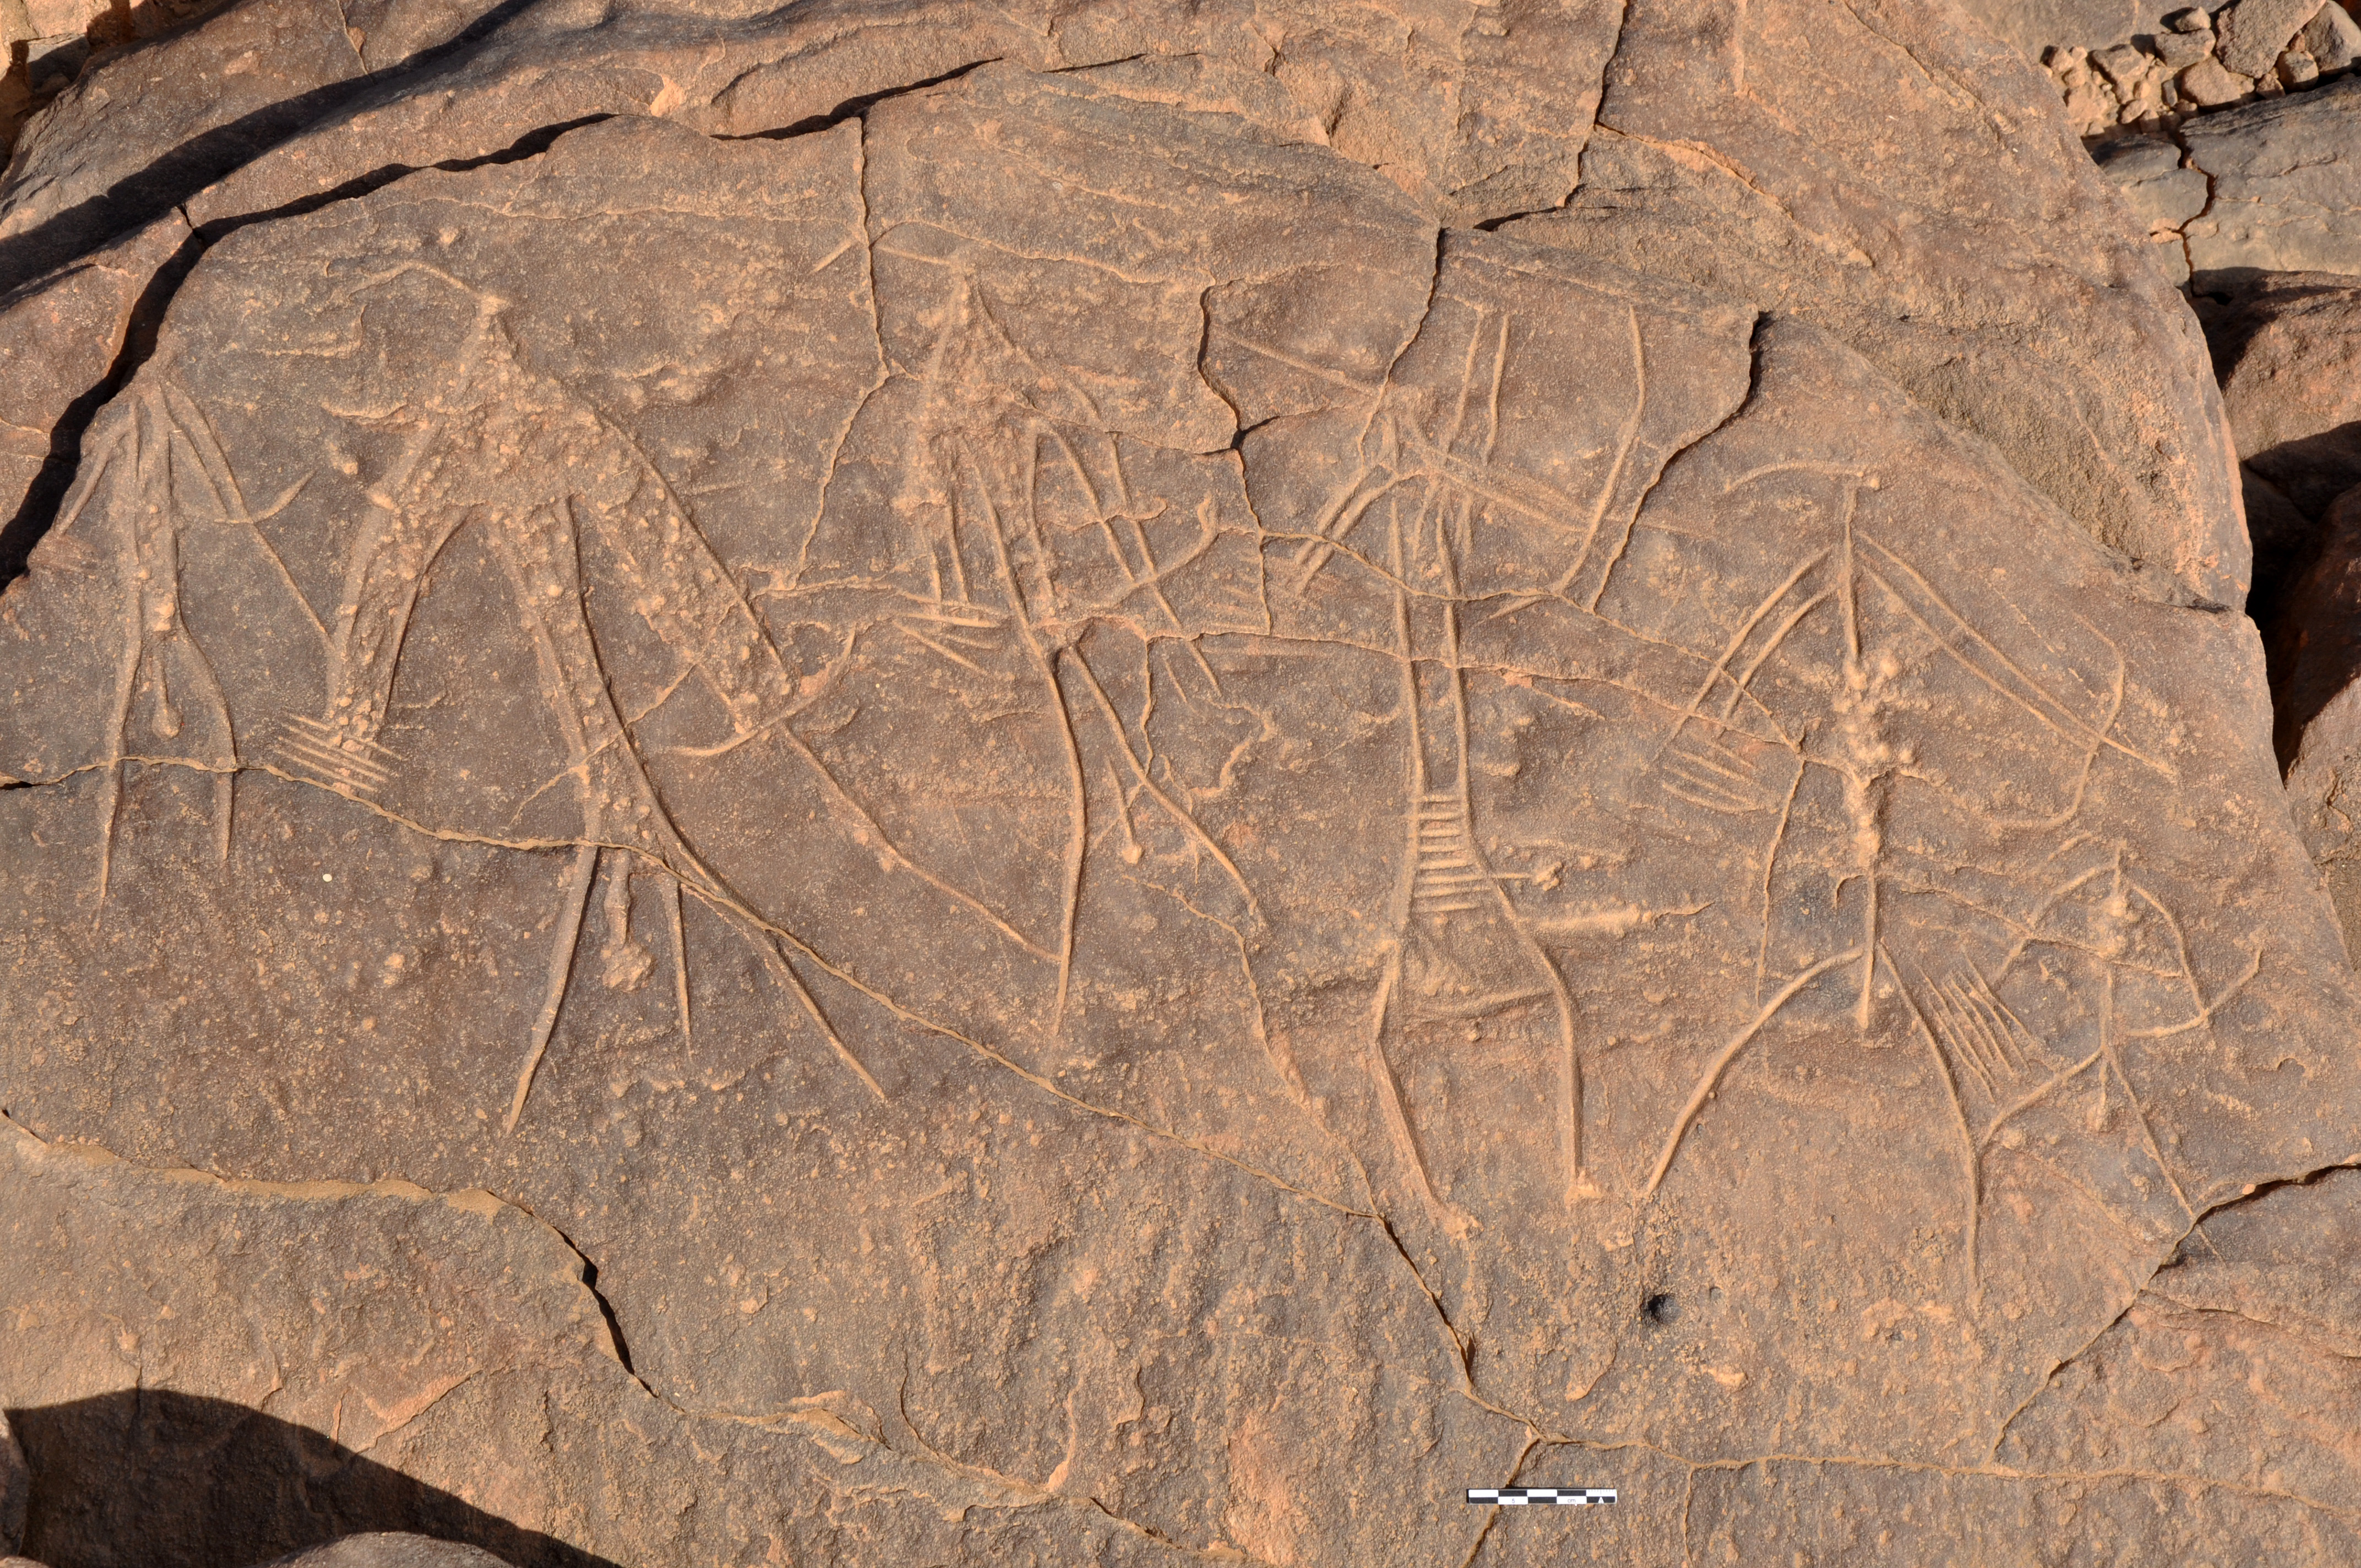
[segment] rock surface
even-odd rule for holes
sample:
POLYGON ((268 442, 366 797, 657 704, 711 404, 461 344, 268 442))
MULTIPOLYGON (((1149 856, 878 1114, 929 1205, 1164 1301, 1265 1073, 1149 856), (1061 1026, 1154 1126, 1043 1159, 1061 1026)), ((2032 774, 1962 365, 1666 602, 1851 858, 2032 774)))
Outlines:
POLYGON ((2210 197, 2207 179, 2202 171, 2187 166, 2180 145, 2160 137, 2136 136, 2110 139, 2092 148, 2093 162, 2120 192, 2132 211, 2136 231, 2144 235, 2152 247, 2146 253, 2164 276, 2177 283, 2185 283, 2189 276, 2186 244, 2181 230, 2204 209, 2210 197))
POLYGON ((311 1548, 280 1559, 269 1568, 498 1568, 502 1560, 477 1547, 413 1534, 381 1531, 346 1536, 325 1545, 311 1548))
MULTIPOLYGON (((660 18, 614 27, 553 7, 494 14, 471 27, 396 7, 364 31, 397 40, 368 82, 302 132, 188 203, 191 219, 213 229, 425 164, 520 153, 555 126, 597 114, 653 110, 710 134, 746 136, 811 122, 869 95, 990 60, 1059 69, 1126 58, 1147 48, 1199 50, 1212 93, 1242 93, 1234 107, 1377 170, 1433 219, 1467 225, 1562 205, 1575 184, 1602 85, 1621 95, 1600 128, 1631 131, 1591 184, 1637 183, 1692 207, 1715 207, 1719 247, 1671 236, 1653 247, 1741 291, 1797 302, 1929 401, 2008 450, 2036 486, 2103 542, 2179 575, 2200 597, 2235 604, 2246 590, 2245 541, 2228 521, 2236 487, 2185 318, 2144 280, 2118 282, 2124 241, 2038 89, 2002 51, 1928 19, 1850 25, 1850 38, 1901 71, 1911 134, 1897 142, 1885 117, 1827 110, 1850 100, 1819 15, 1769 9, 1736 35, 1700 38, 1678 12, 1636 6, 1623 26, 1536 0, 1510 18, 1468 29, 1455 56, 1419 28, 1401 45, 1372 14, 1356 27, 1279 9, 1253 30, 1245 9, 1203 8, 1177 34, 1138 5, 1095 5, 1032 29, 956 7, 890 6, 893 25, 822 25, 682 42, 660 18), (2141 343, 2137 391, 2119 382, 2125 338, 2141 343), (1998 269, 1965 264, 1961 249, 2012 258, 1998 269)), ((142 145, 138 126, 169 107, 128 109, 106 83, 146 53, 94 72, 27 136, 0 199, 0 281, 14 258, 45 266, 113 224, 161 214, 159 185, 126 180, 114 144, 142 145)), ((225 15, 171 42, 206 60, 225 15)))
POLYGON ((22 1545, 31 1477, 5 1410, 0 1410, 0 1558, 11 1557, 22 1545))
POLYGON ((2192 5, 2153 18, 2145 14, 2131 27, 2109 7, 2059 7, 2039 5, 1993 5, 1980 19, 2048 69, 2073 129, 2089 139, 2117 135, 2123 126, 2161 134, 2207 111, 2308 89, 2349 71, 2361 57, 2361 26, 2343 0, 2240 0, 2212 14, 2192 5))
POLYGON ((103 56, 25 128, 0 187, 0 288, 81 252, 93 237, 165 217, 184 195, 240 167, 353 95, 346 85, 389 67, 397 76, 413 55, 427 55, 467 20, 456 8, 423 0, 397 0, 390 27, 368 5, 351 12, 381 33, 373 60, 366 33, 347 24, 346 7, 332 0, 274 0, 224 8, 192 27, 140 48, 103 56))
POLYGON ((2210 1210, 2361 1155, 2355 979, 2276 774, 2233 455, 2195 323, 2029 67, 1927 13, 1758 5, 1704 38, 1682 9, 1470 12, 1458 35, 1371 11, 857 6, 714 26, 656 13, 349 11, 377 74, 320 56, 271 86, 310 104, 222 143, 214 108, 109 86, 319 20, 300 5, 250 5, 93 69, 31 128, 0 196, 0 256, 27 270, 8 308, 91 323, 19 419, 72 469, 0 615, 6 942, 0 1227, 44 1265, 1 1279, 0 1405, 30 1412, 34 1555, 122 1562, 154 1529, 265 1531, 247 1561, 359 1530, 412 1530, 532 1562, 1005 1562, 1525 1563, 1564 1544, 1459 1501, 1471 1484, 1620 1485, 1579 1527, 1604 1560, 2008 1557, 2072 1527, 2133 1563, 2219 1543, 2340 1560, 2342 1475, 2264 1487, 2210 1450, 2146 1471, 2053 1458, 2122 1421, 2088 1349, 2153 1294, 2210 1210), (110 1453, 172 1476, 254 1409, 300 1482, 66 1489, 110 1453), (164 257, 137 291, 71 270, 128 231, 164 257), (1851 50, 1883 60, 1900 116, 1853 100, 1851 50), (1853 1530, 1906 1509, 1935 1537, 1853 1530))
POLYGON ((190 235, 186 221, 174 212, 0 298, 0 574, 21 573, 26 556, 79 467, 79 433, 111 391, 110 376, 125 347, 139 302, 190 235))
POLYGON ((2087 163, 2056 142, 2056 122, 2035 84, 1999 49, 1938 28, 1905 44, 1878 36, 1866 45, 1910 76, 1906 138, 1880 117, 1850 113, 1820 38, 1801 22, 1767 15, 1727 68, 1703 69, 1684 12, 1639 5, 1625 21, 1619 57, 1584 159, 1582 185, 1559 210, 1531 220, 1555 245, 1795 314, 1832 332, 1917 400, 2002 449, 2023 478, 2103 543, 2174 574, 2202 598, 2233 605, 2243 599, 2249 565, 2243 531, 2224 524, 2234 501, 2228 446, 2214 432, 2214 389, 2169 377, 2131 389, 2124 353, 2145 369, 2181 364, 2195 344, 2191 325, 2162 275, 2151 274, 2113 201, 2093 200, 2087 163), (1949 83, 1971 81, 1979 96, 1956 96, 1949 83))
POLYGON ((2182 8, 2180 0, 1961 0, 1960 9, 2030 60, 2038 60, 2045 48, 2063 43, 2107 42, 2160 31, 2162 17, 2182 8))
POLYGON ((2209 208, 2186 226, 2190 267, 2202 281, 2212 273, 2240 275, 2258 271, 2319 271, 2361 276, 2361 75, 2346 75, 2312 92, 2255 104, 2192 121, 2180 129, 2191 166, 2203 170, 2213 185, 2209 208))
POLYGON ((2280 272, 2233 293, 2207 327, 2236 445, 2246 465, 2272 482, 2309 516, 2319 518, 2336 498, 2361 483, 2361 276, 2280 272))
POLYGON ((653 1396, 620 1365, 581 1260, 551 1228, 480 1191, 434 1196, 401 1181, 271 1183, 130 1166, 90 1146, 47 1143, 0 1121, 0 1223, 21 1266, 0 1272, 0 1303, 15 1331, 0 1384, 30 1457, 34 1486, 25 1551, 47 1563, 115 1565, 268 1561, 313 1552, 344 1568, 357 1548, 332 1544, 357 1532, 410 1531, 482 1550, 519 1568, 744 1561, 749 1545, 789 1562, 1163 1562, 1176 1554, 1084 1506, 928 1455, 895 1453, 879 1440, 879 1417, 842 1391, 820 1389, 763 1412, 690 1414, 653 1396))
MULTIPOLYGON (((2361 1171, 2333 1169, 2308 1182, 2267 1190, 2208 1216, 2171 1265, 2156 1274, 2128 1310, 2053 1382, 2047 1402, 2027 1411, 2002 1452, 2026 1469, 2204 1476, 2219 1489, 2192 1511, 2201 1516, 2218 1508, 2234 1530, 2277 1531, 2279 1551, 2298 1561, 2335 1561, 2361 1545, 2342 1520, 2323 1538, 2307 1539, 2310 1526, 2274 1500, 2295 1494, 2349 1510, 2361 1501, 2361 1475, 2344 1440, 2357 1395, 2353 1368, 2361 1255, 2361 1171), (2255 1499, 2248 1506, 2227 1503, 2234 1494, 2255 1499)), ((2119 1541, 2139 1530, 2138 1522, 2103 1509, 2092 1534, 2119 1541)), ((2237 1557, 2192 1533, 2174 1558, 2237 1557)))
POLYGON ((94 56, 148 38, 221 6, 225 0, 0 0, 0 158, 4 155, 25 118, 70 86, 94 56))

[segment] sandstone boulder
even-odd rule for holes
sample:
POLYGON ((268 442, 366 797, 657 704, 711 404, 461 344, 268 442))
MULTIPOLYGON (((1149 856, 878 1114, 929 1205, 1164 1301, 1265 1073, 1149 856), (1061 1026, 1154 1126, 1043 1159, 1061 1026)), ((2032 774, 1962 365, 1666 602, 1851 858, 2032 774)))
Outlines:
POLYGON ((2290 44, 2321 9, 2325 0, 2234 0, 2216 13, 2217 58, 2227 70, 2252 78, 2259 78, 2271 71, 2290 44))
POLYGON ((2180 144, 2161 136, 2137 135, 2111 138, 2092 148, 2093 162, 2123 196, 2133 215, 2135 229, 2151 243, 2147 254, 2163 275, 2176 283, 2186 281, 2190 273, 2181 229, 2205 208, 2209 193, 2205 174, 2186 165, 2180 144))
MULTIPOLYGON (((461 24, 178 203, 190 229, 74 444, 73 475, 0 611, 6 932, 20 982, 0 992, 15 1175, 0 1219, 58 1262, 6 1281, 60 1351, 0 1349, 39 1488, 106 1451, 165 1475, 248 1407, 290 1425, 273 1443, 405 1502, 282 1543, 404 1529, 548 1561, 699 1562, 768 1541, 784 1561, 1528 1562, 1554 1549, 1460 1500, 1474 1485, 1620 1485, 1581 1526, 1604 1558, 1789 1560, 1833 1519, 1905 1508, 1936 1534, 1860 1543, 1868 1562, 2019 1553, 2081 1509, 2136 1562, 2211 1540, 2341 1552, 2339 1503, 2185 1473, 2194 1507, 2159 1516, 2147 1476, 2002 1458, 2028 1413, 2093 1398, 2071 1370, 2218 1206, 2361 1155, 2355 980, 2275 773, 2231 449, 2195 324, 2027 66, 1924 13, 1754 6, 1709 38, 1672 8, 1473 14, 1456 41, 1359 13, 1087 7, 1042 23, 874 4, 736 26, 531 9, 461 24), (1839 43, 1888 62, 1909 119, 1858 102, 1839 43), (207 1402, 144 1426, 138 1388, 207 1402)), ((93 90, 21 149, 23 236, 82 246, 72 150, 118 121, 93 90)), ((74 1514, 77 1542, 129 1541, 154 1486, 74 1514)))
POLYGON ((2227 70, 2216 58, 2207 56, 2183 71, 2178 79, 2178 91, 2184 101, 2202 110, 2234 105, 2252 95, 2256 85, 2254 79, 2227 70))
POLYGON ((477 1547, 410 1533, 381 1531, 347 1535, 323 1546, 313 1547, 280 1559, 271 1568, 500 1568, 502 1560, 477 1547))
POLYGON ((2307 515, 2318 518, 2337 497, 2361 482, 2361 276, 2315 273, 2271 274, 2231 294, 2207 327, 2235 439, 2244 463, 2279 488, 2307 515))
POLYGON ((2256 272, 2313 271, 2361 276, 2361 75, 2349 74, 2308 92, 2258 102, 2191 120, 2180 128, 2191 167, 2202 170, 2212 182, 2213 200, 2203 214, 2186 225, 2190 265, 2202 283, 2219 273, 2229 282, 2256 272))

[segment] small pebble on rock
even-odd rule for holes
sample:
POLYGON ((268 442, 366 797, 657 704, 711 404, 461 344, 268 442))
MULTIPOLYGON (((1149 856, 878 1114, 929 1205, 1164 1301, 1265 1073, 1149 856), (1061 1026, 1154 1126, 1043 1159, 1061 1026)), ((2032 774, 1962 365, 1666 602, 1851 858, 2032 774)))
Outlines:
POLYGON ((2119 44, 2095 52, 2091 58, 2120 91, 2127 93, 2136 90, 2137 83, 2146 74, 2151 58, 2129 44, 2119 44))
POLYGON ((2216 52, 2227 71, 2257 78, 2267 75, 2273 62, 2300 30, 2312 21, 2322 7, 2323 0, 2237 0, 2219 12, 2216 22, 2219 38, 2216 52))
POLYGON ((2235 103, 2251 93, 2255 85, 2253 80, 2230 71, 2217 59, 2208 58, 2180 73, 2178 81, 2182 95, 2200 107, 2213 107, 2235 103))
POLYGON ((2322 74, 2337 73, 2361 61, 2361 26, 2342 5, 2332 2, 2322 8, 2297 36, 2296 45, 2312 57, 2322 74))

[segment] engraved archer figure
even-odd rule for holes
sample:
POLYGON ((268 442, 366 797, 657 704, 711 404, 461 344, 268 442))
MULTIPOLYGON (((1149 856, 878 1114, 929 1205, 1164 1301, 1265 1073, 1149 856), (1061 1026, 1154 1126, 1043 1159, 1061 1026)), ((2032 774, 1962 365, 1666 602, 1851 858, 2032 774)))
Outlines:
POLYGON ((1470 1219, 1435 1192, 1388 1051, 1389 1032, 1411 1022, 1473 1019, 1521 1005, 1539 1005, 1549 1020, 1554 1055, 1551 1111, 1556 1126, 1562 1196, 1568 1204, 1599 1193, 1584 1163, 1582 1071, 1574 1004, 1566 982, 1508 889, 1520 876, 1495 869, 1478 839, 1469 769, 1467 691, 1462 648, 1462 564, 1475 552, 1474 521, 1494 505, 1513 504, 1485 478, 1499 428, 1499 389, 1509 358, 1510 320, 1503 311, 1495 334, 1479 311, 1458 396, 1442 427, 1431 431, 1411 400, 1380 388, 1362 439, 1359 470, 1318 518, 1295 556, 1301 587, 1348 545, 1364 564, 1377 563, 1392 601, 1392 634, 1410 730, 1403 790, 1406 841, 1392 920, 1394 933, 1367 1038, 1365 1065, 1399 1157, 1422 1201, 1450 1234, 1466 1234, 1470 1219), (1488 350, 1488 389, 1477 405, 1488 350))

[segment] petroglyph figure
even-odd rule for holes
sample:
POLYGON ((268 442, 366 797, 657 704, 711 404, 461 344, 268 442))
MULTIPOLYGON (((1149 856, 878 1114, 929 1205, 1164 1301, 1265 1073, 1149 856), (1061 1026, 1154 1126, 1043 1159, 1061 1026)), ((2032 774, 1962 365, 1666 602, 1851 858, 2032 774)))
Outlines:
MULTIPOLYGON (((1413 1271, 1474 1387, 1612 1400, 1642 1271, 1752 1268, 1908 1266, 1913 1289, 1987 1339, 1943 1341, 1947 1386, 1977 1401, 2049 1352, 2003 1310, 2039 1282, 2094 1315, 2176 1243, 2286 1091, 2249 1050, 2323 981, 2196 865, 2255 855, 2249 784, 2195 769, 2179 648, 2200 633, 1862 360, 1806 328, 1505 234, 1437 232, 1374 172, 1339 181, 1333 153, 1084 71, 1052 82, 980 73, 816 136, 726 146, 674 125, 593 126, 584 148, 686 137, 726 195, 566 188, 570 163, 420 176, 295 223, 268 258, 217 246, 176 306, 194 325, 105 411, 34 587, 108 614, 104 717, 56 773, 105 771, 99 889, 119 899, 150 773, 193 779, 225 882, 273 864, 252 793, 499 862, 526 913, 457 980, 419 959, 320 1058, 355 1070, 448 1049, 429 1001, 497 992, 497 1070, 458 1113, 520 1149, 582 1132, 560 1104, 640 1138, 635 1081, 707 1095, 699 1117, 774 1095, 732 1148, 795 1148, 798 1201, 836 1202, 817 1148, 928 1168, 907 1213, 939 1196, 932 1116, 959 1094, 1012 1097, 1383 1232, 1386 1267, 1413 1271), (625 221, 660 225, 616 255, 728 253, 726 290, 615 293, 560 235, 625 221), (1875 1207, 1874 1221, 1829 1237, 1763 1219, 1798 1191, 1875 1207), (1151 101, 1170 120, 1153 159, 1104 126, 1151 101)), ((348 936, 288 918, 254 983, 341 1002, 348 936)), ((748 1288, 748 1334, 801 1333, 748 1288)))

